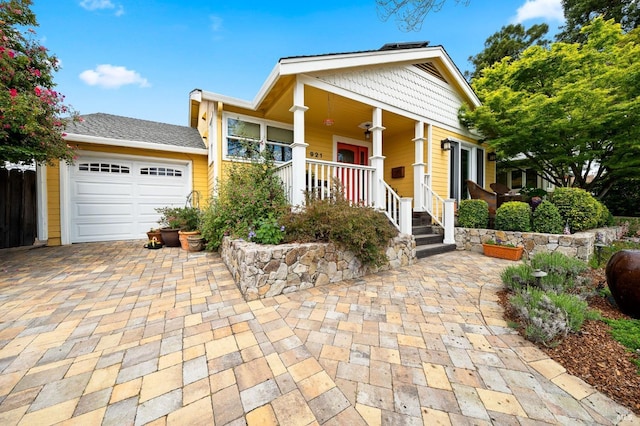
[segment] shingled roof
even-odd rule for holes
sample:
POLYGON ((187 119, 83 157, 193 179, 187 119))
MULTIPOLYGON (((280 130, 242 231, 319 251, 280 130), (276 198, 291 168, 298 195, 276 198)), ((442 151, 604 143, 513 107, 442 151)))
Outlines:
POLYGON ((151 121, 102 113, 81 115, 83 121, 70 123, 66 130, 68 134, 82 135, 138 142, 143 142, 190 148, 207 149, 197 129, 189 127, 151 121))

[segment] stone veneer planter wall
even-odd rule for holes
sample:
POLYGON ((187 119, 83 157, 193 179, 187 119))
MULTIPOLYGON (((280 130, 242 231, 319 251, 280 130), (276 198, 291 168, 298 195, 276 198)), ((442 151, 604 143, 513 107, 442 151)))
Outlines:
POLYGON ((466 250, 483 253, 482 243, 492 240, 516 246, 523 246, 525 250, 523 258, 541 252, 553 252, 557 251, 569 256, 588 261, 594 253, 594 245, 596 241, 596 235, 600 234, 603 244, 608 244, 624 235, 623 227, 614 227, 594 229, 569 235, 525 232, 503 231, 489 229, 457 228, 455 230, 455 239, 457 250, 466 250))
POLYGON ((416 246, 414 236, 402 234, 392 239, 386 253, 390 262, 380 267, 364 267, 352 252, 339 250, 333 243, 322 243, 262 245, 241 240, 233 240, 228 237, 224 237, 221 248, 221 256, 245 298, 249 301, 322 285, 360 277, 367 274, 413 264, 416 258, 416 246))

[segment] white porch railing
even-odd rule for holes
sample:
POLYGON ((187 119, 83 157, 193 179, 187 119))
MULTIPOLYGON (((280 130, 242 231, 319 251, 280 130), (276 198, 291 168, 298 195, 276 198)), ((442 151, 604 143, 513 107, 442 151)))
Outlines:
POLYGON ((373 190, 374 168, 369 166, 365 166, 343 163, 308 159, 306 162, 306 186, 307 190, 315 193, 320 199, 331 198, 335 191, 340 189, 335 187, 334 182, 340 184, 346 198, 351 202, 369 206, 373 204, 373 190))
POLYGON ((422 182, 423 200, 424 204, 422 207, 424 211, 428 212, 435 222, 439 224, 444 230, 444 242, 450 244, 455 243, 454 230, 454 200, 450 199, 446 200, 439 196, 431 187, 431 176, 426 174, 423 184, 422 182))
POLYGON ((293 161, 289 161, 277 167, 276 175, 281 179, 287 200, 292 204, 292 192, 293 170, 293 161))
MULTIPOLYGON (((411 198, 401 198, 383 179, 378 180, 383 188, 382 193, 383 199, 381 203, 376 203, 375 196, 375 171, 374 167, 307 159, 305 166, 305 174, 306 178, 305 189, 313 193, 320 199, 332 198, 338 189, 334 183, 341 184, 345 196, 350 202, 368 206, 379 205, 391 222, 403 233, 411 234, 411 198)), ((291 161, 278 166, 277 174, 282 181, 288 200, 292 201, 293 166, 291 161)))

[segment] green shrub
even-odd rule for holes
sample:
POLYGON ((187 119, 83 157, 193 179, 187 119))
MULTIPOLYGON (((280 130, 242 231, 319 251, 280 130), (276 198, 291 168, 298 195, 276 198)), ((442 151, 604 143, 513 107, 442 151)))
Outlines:
MULTIPOLYGON (((603 319, 611 328, 611 333, 612 337, 637 355, 640 350, 640 320, 636 319, 603 319)), ((637 357, 632 361, 640 367, 640 361, 637 357)))
POLYGON ((466 200, 461 200, 458 210, 458 224, 460 227, 471 228, 487 228, 489 223, 489 209, 487 201, 476 199, 468 199, 466 200))
POLYGON ((615 223, 614 218, 610 211, 605 204, 599 201, 600 205, 601 205, 602 209, 599 221, 599 227, 607 226, 611 226, 615 223))
POLYGON ((602 217, 603 205, 585 190, 578 188, 556 188, 551 198, 551 202, 557 207, 562 217, 564 222, 568 224, 572 232, 578 232, 598 227, 602 217))
POLYGON ((635 237, 640 236, 640 217, 617 217, 613 219, 616 226, 626 226, 626 236, 631 237, 635 237))
POLYGON ((250 240, 260 244, 280 244, 283 240, 285 227, 279 224, 277 219, 274 217, 273 213, 269 213, 268 217, 260 219, 256 222, 256 228, 254 233, 249 234, 250 240))
POLYGON ((587 302, 575 295, 563 293, 546 292, 534 288, 530 288, 525 291, 518 292, 510 298, 511 305, 525 326, 525 337, 531 341, 549 346, 554 346, 570 332, 578 332, 585 319, 598 319, 598 314, 589 310, 587 302))
POLYGON ((533 269, 529 264, 523 263, 515 266, 509 266, 502 271, 501 275, 501 279, 507 288, 514 291, 518 291, 534 283, 535 281, 531 275, 533 269))
POLYGON ((335 198, 322 200, 308 197, 305 207, 302 211, 288 214, 283 221, 286 231, 286 241, 306 242, 315 241, 332 242, 354 253, 357 258, 365 265, 380 265, 387 261, 386 250, 390 239, 396 236, 398 232, 384 214, 371 208, 358 205, 353 205, 339 193, 335 198))
POLYGON ((543 233, 558 234, 563 233, 564 223, 559 211, 555 205, 550 202, 545 200, 540 204, 532 214, 532 228, 533 232, 543 233))
MULTIPOLYGON (((208 208, 203 212, 202 235, 207 241, 207 248, 216 250, 220 245, 225 234, 238 238, 250 239, 250 233, 255 234, 263 220, 279 222, 284 214, 290 210, 281 181, 275 173, 276 167, 267 151, 262 157, 252 159, 249 163, 231 163, 228 167, 227 176, 218 186, 218 196, 210 200, 208 208)), ((276 230, 281 227, 276 225, 276 230)))
POLYGON ((495 219, 495 230, 516 231, 527 232, 531 231, 531 208, 527 203, 518 201, 511 201, 503 204, 497 209, 495 219))

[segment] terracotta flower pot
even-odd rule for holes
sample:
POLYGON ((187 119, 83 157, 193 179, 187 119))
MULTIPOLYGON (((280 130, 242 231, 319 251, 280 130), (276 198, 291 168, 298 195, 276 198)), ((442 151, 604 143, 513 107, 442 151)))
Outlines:
POLYGON ((147 233, 148 239, 149 241, 153 241, 154 237, 160 244, 164 244, 164 242, 162 239, 162 235, 159 229, 154 231, 148 231, 147 233))
POLYGON ((189 250, 189 244, 187 239, 189 236, 200 235, 200 230, 195 230, 197 231, 180 231, 178 232, 179 236, 179 239, 181 248, 185 250, 189 250))
POLYGON ((491 244, 483 244, 483 250, 485 255, 492 257, 516 261, 521 259, 523 252, 523 247, 513 247, 501 245, 491 244))

